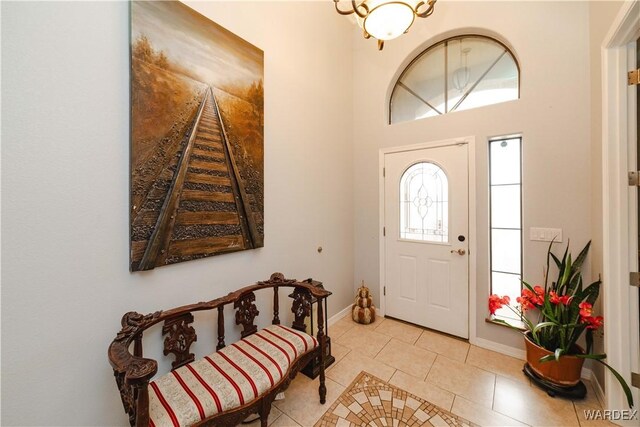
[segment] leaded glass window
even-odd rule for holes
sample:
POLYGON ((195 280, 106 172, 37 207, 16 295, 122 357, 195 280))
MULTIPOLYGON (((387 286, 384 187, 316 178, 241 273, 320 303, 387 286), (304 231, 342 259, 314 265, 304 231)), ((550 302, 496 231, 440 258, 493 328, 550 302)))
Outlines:
POLYGON ((422 162, 413 165, 406 170, 400 179, 400 239, 444 243, 448 242, 448 180, 446 174, 438 165, 428 162, 422 162))
POLYGON ((401 74, 391 94, 389 120, 391 124, 420 119, 518 99, 519 95, 519 67, 514 56, 508 48, 501 43, 489 37, 474 35, 464 35, 447 39, 430 47, 417 56, 401 74))

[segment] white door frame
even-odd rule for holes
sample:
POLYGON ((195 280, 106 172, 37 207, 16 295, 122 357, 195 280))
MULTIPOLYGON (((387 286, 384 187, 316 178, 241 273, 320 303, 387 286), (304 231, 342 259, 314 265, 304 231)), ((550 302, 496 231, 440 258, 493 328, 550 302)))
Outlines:
MULTIPOLYGON (((638 369, 638 322, 631 322, 633 312, 638 313, 638 290, 629 286, 629 272, 638 268, 637 248, 630 236, 638 234, 632 216, 637 214, 637 201, 636 190, 627 186, 627 173, 631 164, 630 153, 636 153, 631 143, 635 144, 636 131, 630 114, 636 110, 631 103, 636 101, 635 91, 632 96, 626 80, 630 60, 636 56, 627 46, 640 36, 640 0, 623 4, 602 46, 603 129, 602 134, 603 252, 603 285, 605 296, 603 303, 605 322, 604 345, 608 356, 607 362, 616 368, 629 383, 631 369, 638 369)), ((605 376, 605 407, 609 409, 626 409, 627 405, 622 389, 607 369, 605 376)), ((639 398, 638 390, 632 387, 636 406, 639 398)))
POLYGON ((385 316, 385 302, 384 289, 386 285, 385 252, 385 237, 382 232, 385 225, 385 198, 383 169, 386 154, 441 147, 466 143, 468 148, 468 204, 469 214, 468 218, 469 226, 468 235, 469 289, 469 341, 476 339, 476 261, 477 245, 476 222, 476 162, 475 158, 476 148, 474 136, 463 137, 417 144, 384 148, 379 150, 379 251, 380 285, 379 290, 380 300, 379 315, 385 316))

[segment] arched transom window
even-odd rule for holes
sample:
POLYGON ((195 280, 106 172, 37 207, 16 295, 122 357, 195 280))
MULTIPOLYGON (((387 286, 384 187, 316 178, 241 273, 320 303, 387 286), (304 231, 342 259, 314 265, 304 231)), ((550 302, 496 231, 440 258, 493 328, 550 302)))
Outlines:
POLYGON ((422 162, 413 165, 406 170, 400 179, 400 239, 448 243, 448 180, 444 171, 434 163, 422 162))
POLYGON ((474 35, 465 35, 451 38, 431 46, 415 58, 403 72, 396 83, 390 101, 390 124, 409 121, 503 102, 519 98, 519 67, 512 53, 501 43, 489 37, 474 35))

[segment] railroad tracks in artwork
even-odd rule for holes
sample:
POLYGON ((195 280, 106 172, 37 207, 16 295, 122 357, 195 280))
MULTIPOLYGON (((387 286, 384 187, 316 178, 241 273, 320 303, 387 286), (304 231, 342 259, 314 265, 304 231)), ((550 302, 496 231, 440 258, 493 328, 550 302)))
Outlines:
POLYGON ((168 191, 161 207, 137 270, 146 270, 175 261, 197 258, 217 253, 229 252, 261 246, 262 242, 251 208, 249 197, 244 188, 213 90, 209 86, 203 97, 187 143, 178 159, 168 191))

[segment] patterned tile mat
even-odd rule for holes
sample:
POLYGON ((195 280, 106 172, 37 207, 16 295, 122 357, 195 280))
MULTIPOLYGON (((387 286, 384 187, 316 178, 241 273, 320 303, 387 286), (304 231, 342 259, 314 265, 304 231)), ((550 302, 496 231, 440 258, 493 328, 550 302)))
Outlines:
POLYGON ((396 387, 366 372, 362 371, 315 425, 317 427, 369 426, 374 427, 429 426, 438 427, 479 427, 423 399, 396 387))

